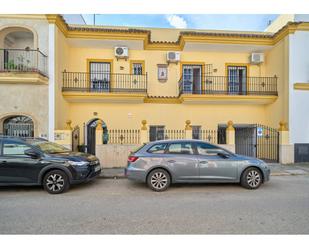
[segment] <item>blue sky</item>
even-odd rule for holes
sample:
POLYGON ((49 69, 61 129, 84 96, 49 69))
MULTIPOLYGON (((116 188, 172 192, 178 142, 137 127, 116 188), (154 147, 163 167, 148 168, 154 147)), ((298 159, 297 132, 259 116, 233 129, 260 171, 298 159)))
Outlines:
MULTIPOLYGON (((128 26, 151 27, 163 27, 168 28, 172 27, 177 28, 209 29, 229 30, 262 31, 266 28, 269 21, 273 21, 278 15, 274 14, 271 15, 267 14, 207 14, 203 15, 197 14, 171 14, 169 15, 161 14, 103 14, 101 15, 96 15, 96 25, 128 26)), ((83 16, 87 24, 93 24, 93 14, 84 14, 83 16)))

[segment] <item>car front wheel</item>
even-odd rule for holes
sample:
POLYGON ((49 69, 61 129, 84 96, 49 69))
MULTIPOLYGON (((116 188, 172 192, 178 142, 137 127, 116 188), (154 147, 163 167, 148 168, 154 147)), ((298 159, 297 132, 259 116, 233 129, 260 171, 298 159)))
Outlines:
POLYGON ((46 191, 51 194, 59 194, 64 192, 68 190, 70 185, 68 177, 63 171, 59 170, 52 170, 45 175, 43 181, 43 186, 46 191))
POLYGON ((170 185, 170 183, 171 179, 169 174, 166 170, 160 169, 156 169, 151 172, 150 173, 147 178, 147 183, 149 187, 153 190, 158 192, 166 190, 170 185))
POLYGON ((255 189, 259 188, 262 183, 262 175, 261 171, 256 168, 252 167, 246 169, 242 175, 241 180, 241 185, 246 188, 249 189, 255 189))

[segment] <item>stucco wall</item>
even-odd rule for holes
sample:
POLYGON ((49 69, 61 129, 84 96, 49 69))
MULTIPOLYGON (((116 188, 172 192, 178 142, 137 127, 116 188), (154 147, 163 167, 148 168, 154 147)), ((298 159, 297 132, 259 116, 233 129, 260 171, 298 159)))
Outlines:
POLYGON ((266 52, 265 71, 266 75, 271 76, 277 75, 278 79, 277 78, 278 99, 274 103, 269 105, 265 107, 267 119, 265 124, 266 124, 274 128, 279 128, 279 122, 282 121, 288 122, 288 107, 289 103, 288 94, 289 89, 288 88, 288 57, 289 59, 288 52, 288 36, 281 41, 277 44, 267 54, 266 52))
MULTIPOLYGON (((166 64, 166 51, 136 50, 129 50, 129 57, 128 61, 115 59, 114 53, 114 49, 103 49, 79 47, 69 47, 69 57, 66 69, 69 72, 87 72, 87 59, 109 59, 113 60, 113 73, 130 73, 130 60, 145 60, 145 70, 148 74, 148 92, 150 96, 178 96, 178 82, 181 76, 181 63, 194 63, 212 64, 217 71, 213 73, 213 76, 226 76, 226 63, 249 63, 249 53, 238 53, 216 52, 197 52, 181 51, 181 62, 177 64, 170 63, 168 67, 168 80, 163 83, 158 81, 157 76, 157 64, 166 64), (124 68, 121 71, 120 68, 124 68)), ((259 66, 255 65, 249 65, 249 76, 268 76, 264 74, 264 66, 263 64, 259 66)))
POLYGON ((125 167, 127 163, 128 156, 132 150, 133 150, 139 146, 141 145, 97 145, 96 148, 96 156, 99 158, 101 165, 102 168, 123 167, 125 167))
POLYGON ((307 49, 309 42, 309 32, 303 31, 297 31, 294 35, 290 35, 289 49, 290 53, 289 60, 289 87, 290 91, 289 94, 290 102, 289 107, 290 139, 292 143, 309 143, 309 99, 309 91, 299 90, 294 90, 294 83, 309 83, 309 50, 307 49))
MULTIPOLYGON (((141 126, 141 121, 145 119, 147 120, 148 125, 165 125, 167 129, 184 129, 186 120, 190 119, 193 125, 201 125, 203 129, 217 129, 217 124, 226 124, 229 120, 233 120, 234 123, 246 124, 259 123, 265 123, 267 119, 265 115, 265 107, 262 105, 220 105, 199 104, 194 105, 188 104, 141 104, 101 103, 70 103, 69 110, 69 119, 73 121, 73 125, 78 125, 82 128, 84 123, 86 123, 94 117, 92 112, 98 112, 98 118, 101 118, 106 124, 108 129, 139 129, 141 126)), ((83 141, 82 136, 80 141, 83 141)))
MULTIPOLYGON (((24 84, 6 84, 0 83, 0 133, 2 130, 2 124, 3 120, 6 116, 17 115, 21 114, 30 116, 33 119, 35 127, 35 136, 47 136, 48 132, 48 85, 24 84)), ((32 18, 30 15, 29 18, 23 18, 11 16, 11 18, 0 15, 0 38, 3 38, 4 33, 8 32, 7 27, 20 27, 29 28, 34 34, 36 46, 45 54, 48 55, 48 24, 47 20, 38 18, 32 18)), ((0 46, 3 46, 3 42, 0 46)))
POLYGON ((68 105, 67 101, 63 98, 62 93, 62 72, 67 68, 68 60, 70 52, 66 39, 62 32, 56 27, 56 35, 55 39, 56 43, 55 45, 56 49, 55 58, 55 109, 55 129, 64 129, 66 125, 66 122, 68 118, 68 105))

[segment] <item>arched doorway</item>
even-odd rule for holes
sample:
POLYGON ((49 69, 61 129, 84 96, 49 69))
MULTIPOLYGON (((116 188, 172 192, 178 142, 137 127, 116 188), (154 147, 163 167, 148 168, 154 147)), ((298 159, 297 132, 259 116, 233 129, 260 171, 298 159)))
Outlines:
POLYGON ((102 120, 98 118, 96 118, 89 121, 86 126, 86 135, 87 149, 87 153, 89 153, 95 155, 96 141, 96 130, 98 125, 101 125, 103 132, 102 143, 105 144, 106 144, 108 139, 107 128, 106 123, 102 120))
POLYGON ((5 119, 3 123, 3 131, 4 135, 10 136, 27 137, 33 137, 34 135, 34 126, 33 121, 30 117, 21 115, 19 116, 12 116, 8 118, 5 119))

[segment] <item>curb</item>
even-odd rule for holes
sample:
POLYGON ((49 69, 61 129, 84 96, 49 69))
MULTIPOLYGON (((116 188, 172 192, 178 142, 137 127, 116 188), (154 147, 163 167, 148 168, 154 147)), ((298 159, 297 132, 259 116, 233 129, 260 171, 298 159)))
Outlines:
POLYGON ((276 173, 271 173, 270 176, 287 176, 294 175, 289 173, 284 172, 280 172, 282 173, 278 172, 276 173))
MULTIPOLYGON (((101 175, 97 178, 102 179, 125 179, 128 178, 124 175, 107 175, 109 176, 103 175, 101 175)), ((308 173, 306 174, 300 174, 290 173, 282 172, 278 172, 276 173, 271 173, 270 176, 294 176, 305 175, 309 175, 308 173)))

